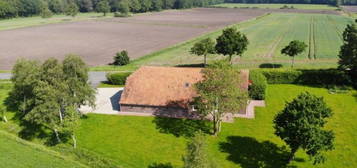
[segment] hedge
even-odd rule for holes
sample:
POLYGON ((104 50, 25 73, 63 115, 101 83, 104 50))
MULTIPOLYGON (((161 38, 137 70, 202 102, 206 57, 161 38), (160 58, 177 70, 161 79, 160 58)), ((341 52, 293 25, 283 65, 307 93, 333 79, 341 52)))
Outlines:
POLYGON ((117 73, 108 73, 106 76, 109 83, 115 85, 125 85, 125 84, 127 77, 131 75, 131 72, 121 72, 117 73))
POLYGON ((303 70, 295 69, 297 70, 289 69, 259 69, 257 70, 252 70, 254 71, 258 71, 260 72, 266 77, 269 84, 295 84, 318 85, 350 85, 351 81, 347 74, 342 71, 335 69, 323 69, 303 70))
POLYGON ((266 91, 267 85, 267 80, 266 78, 261 72, 257 71, 251 71, 250 74, 249 79, 251 83, 251 84, 249 87, 249 95, 251 99, 258 100, 264 100, 265 98, 266 91))

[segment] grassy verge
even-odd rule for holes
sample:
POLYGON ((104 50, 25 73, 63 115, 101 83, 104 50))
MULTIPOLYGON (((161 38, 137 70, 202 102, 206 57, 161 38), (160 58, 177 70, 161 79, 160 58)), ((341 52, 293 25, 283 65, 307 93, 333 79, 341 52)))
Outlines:
POLYGON ((286 6, 291 7, 292 5, 295 9, 299 9, 316 10, 337 10, 338 8, 334 6, 327 5, 321 4, 322 5, 316 4, 254 4, 236 3, 225 3, 221 4, 213 5, 216 7, 235 8, 256 8, 279 9, 286 5, 286 6))
POLYGON ((53 17, 49 18, 42 18, 39 16, 30 17, 18 18, 8 19, 4 20, 0 20, 0 31, 2 30, 6 30, 19 28, 35 26, 50 24, 56 23, 75 22, 75 21, 90 20, 96 19, 109 18, 113 17, 112 15, 108 15, 105 17, 101 16, 104 14, 100 13, 80 13, 75 17, 74 17, 63 15, 54 15, 53 17))
MULTIPOLYGON (((277 112, 283 109, 285 102, 291 100, 303 91, 308 91, 319 96, 323 96, 329 107, 333 109, 334 115, 329 121, 327 128, 332 129, 335 133, 336 138, 335 143, 335 150, 326 153, 327 161, 325 164, 314 166, 307 156, 302 151, 298 151, 297 158, 288 166, 302 168, 330 168, 341 167, 352 168, 357 167, 357 159, 354 154, 357 149, 357 133, 357 119, 352 116, 356 116, 357 102, 357 91, 352 91, 342 94, 329 94, 328 89, 304 86, 290 85, 269 85, 267 95, 267 107, 263 108, 256 108, 256 118, 251 120, 247 119, 238 119, 233 123, 224 123, 221 134, 217 137, 208 137, 209 150, 220 167, 275 167, 273 168, 286 167, 284 160, 288 151, 285 145, 279 138, 275 136, 272 121, 277 112)), ((151 117, 140 117, 109 115, 100 115, 90 114, 87 119, 82 120, 81 128, 77 131, 79 144, 82 147, 103 155, 117 161, 130 168, 138 168, 147 167, 156 163, 169 163, 175 167, 183 166, 182 155, 184 155, 186 143, 188 139, 180 135, 187 125, 182 124, 179 120, 168 120, 164 128, 157 123, 165 122, 151 117)))
POLYGON ((69 159, 57 152, 50 150, 43 146, 25 141, 15 136, 0 130, 0 152, 2 156, 0 158, 1 167, 8 168, 14 167, 21 168, 33 167, 40 168, 45 168, 49 167, 56 168, 61 168, 74 167, 72 168, 88 167, 75 161, 69 159))
POLYGON ((104 82, 100 83, 97 87, 98 88, 112 88, 125 87, 125 85, 114 85, 107 83, 102 83, 104 82))

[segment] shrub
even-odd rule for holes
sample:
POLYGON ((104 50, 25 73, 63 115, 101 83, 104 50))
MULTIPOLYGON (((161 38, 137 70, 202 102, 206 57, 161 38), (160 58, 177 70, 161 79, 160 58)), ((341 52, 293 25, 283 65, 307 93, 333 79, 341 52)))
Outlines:
POLYGON ((115 57, 114 58, 114 63, 112 64, 116 65, 121 66, 129 64, 130 60, 129 55, 128 57, 128 52, 125 50, 122 51, 117 53, 115 57))
POLYGON ((125 84, 127 77, 131 75, 131 72, 122 72, 118 73, 108 73, 106 76, 109 83, 115 85, 125 85, 125 84))
POLYGON ((342 71, 335 69, 327 69, 305 70, 300 70, 274 69, 266 69, 262 70, 255 70, 262 72, 262 74, 266 77, 269 84, 296 84, 319 85, 349 85, 352 83, 351 82, 348 76, 342 71))
POLYGON ((128 17, 131 15, 128 14, 115 12, 114 15, 114 17, 128 17))
POLYGON ((266 78, 261 72, 257 71, 251 71, 250 74, 249 79, 252 83, 249 87, 249 94, 250 98, 257 100, 264 100, 265 98, 266 91, 267 85, 267 80, 266 78))

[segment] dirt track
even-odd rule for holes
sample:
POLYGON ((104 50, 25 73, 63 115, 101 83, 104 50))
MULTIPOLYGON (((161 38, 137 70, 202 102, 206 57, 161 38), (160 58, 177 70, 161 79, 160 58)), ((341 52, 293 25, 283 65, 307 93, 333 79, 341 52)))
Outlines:
MULTIPOLYGON (((291 10, 287 11, 281 10, 259 10, 243 9, 199 8, 201 9, 183 10, 173 10, 156 13, 140 15, 128 18, 117 18, 95 21, 85 21, 73 23, 55 24, 4 31, 0 31, 0 69, 5 70, 9 70, 19 57, 43 60, 50 57, 61 59, 68 53, 74 53, 82 56, 89 65, 104 65, 110 63, 115 53, 121 50, 127 49, 131 58, 137 58, 158 50, 165 48, 200 35, 207 32, 262 15, 269 12, 296 12, 296 10, 291 10)), ((300 12, 312 12, 310 11, 297 11, 300 12)))

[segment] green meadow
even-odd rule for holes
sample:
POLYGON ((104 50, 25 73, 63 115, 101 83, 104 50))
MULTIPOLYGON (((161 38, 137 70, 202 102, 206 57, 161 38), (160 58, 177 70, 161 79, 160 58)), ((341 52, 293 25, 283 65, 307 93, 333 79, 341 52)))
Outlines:
POLYGON ((15 136, 0 130, 0 167, 5 168, 70 168, 68 167, 75 168, 83 168, 88 167, 72 160, 68 159, 60 154, 56 152, 52 151, 41 145, 35 144, 21 139, 15 136))
MULTIPOLYGON (((274 133, 272 121, 275 115, 283 108, 286 101, 290 101, 300 93, 304 91, 308 91, 319 96, 323 96, 329 107, 333 109, 334 115, 329 121, 327 128, 333 130, 336 137, 334 150, 326 153, 327 161, 325 164, 314 166, 306 154, 299 150, 297 157, 288 167, 307 168, 313 167, 322 168, 334 168, 338 167, 351 168, 357 167, 357 159, 354 152, 357 148, 356 135, 357 123, 355 118, 357 106, 357 91, 352 91, 342 94, 330 94, 327 89, 304 86, 292 85, 269 85, 266 103, 267 107, 256 108, 256 119, 236 119, 234 123, 224 123, 222 131, 218 137, 208 136, 209 152, 214 160, 222 167, 229 168, 233 167, 244 168, 281 168, 287 166, 284 161, 288 153, 289 149, 274 133)), ((149 117, 142 117, 90 114, 87 118, 82 120, 81 126, 77 133, 80 147, 94 151, 104 156, 117 161, 124 167, 133 168, 141 168, 160 163, 179 167, 183 165, 182 157, 185 153, 186 144, 189 138, 185 137, 185 131, 187 127, 192 127, 194 124, 188 124, 187 121, 175 119, 164 119, 149 117)))

